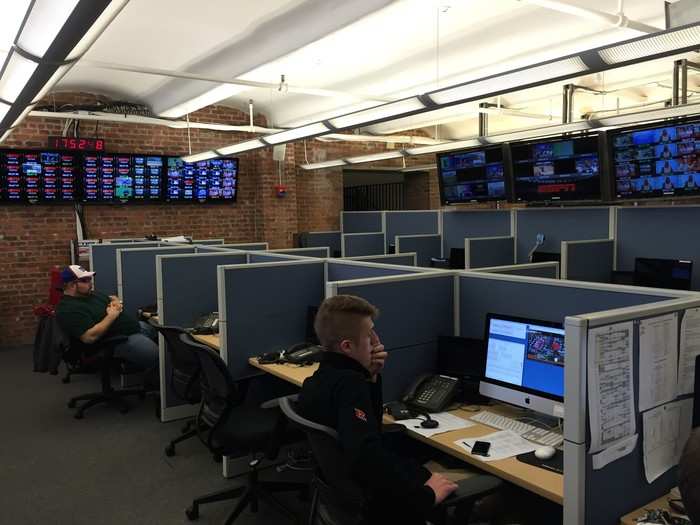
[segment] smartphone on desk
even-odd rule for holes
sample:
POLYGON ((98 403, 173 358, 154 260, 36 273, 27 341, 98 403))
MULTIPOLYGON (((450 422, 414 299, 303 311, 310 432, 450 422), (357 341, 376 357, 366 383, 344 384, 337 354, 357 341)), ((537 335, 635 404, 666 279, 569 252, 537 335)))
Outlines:
POLYGON ((474 442, 471 451, 471 455, 477 455, 481 456, 488 457, 491 443, 487 441, 480 441, 478 440, 474 442))

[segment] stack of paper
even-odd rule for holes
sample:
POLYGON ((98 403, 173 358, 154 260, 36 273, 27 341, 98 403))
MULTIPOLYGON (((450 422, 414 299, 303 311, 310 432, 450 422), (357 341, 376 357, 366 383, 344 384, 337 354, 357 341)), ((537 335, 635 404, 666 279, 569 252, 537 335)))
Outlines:
POLYGON ((400 420, 396 421, 396 423, 403 425, 407 428, 417 433, 426 437, 430 437, 437 434, 470 427, 475 424, 470 421, 466 420, 446 412, 430 414, 431 419, 437 421, 439 425, 437 428, 429 429, 421 427, 421 423, 426 418, 419 418, 400 420))

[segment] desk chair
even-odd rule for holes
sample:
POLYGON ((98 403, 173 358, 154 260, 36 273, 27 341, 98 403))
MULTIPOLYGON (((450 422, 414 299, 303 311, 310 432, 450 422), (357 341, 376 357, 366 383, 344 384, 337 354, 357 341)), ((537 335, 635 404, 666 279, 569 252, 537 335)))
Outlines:
MULTIPOLYGON (((201 397, 200 379, 201 367, 198 356, 180 339, 181 335, 189 336, 183 328, 175 326, 164 326, 151 322, 150 324, 162 335, 165 341, 165 348, 170 357, 171 371, 168 380, 173 391, 179 399, 190 404, 199 404, 201 397)), ((182 434, 168 443, 164 450, 166 456, 171 457, 175 455, 175 448, 176 444, 193 437, 197 435, 196 418, 191 418, 182 430, 182 434)))
POLYGON ((285 516, 296 522, 294 514, 281 505, 273 496, 274 492, 302 490, 307 486, 301 483, 259 481, 258 468, 263 458, 274 459, 279 451, 285 419, 277 409, 243 405, 248 383, 253 376, 234 381, 225 363, 218 353, 206 346, 193 341, 187 334, 181 334, 179 339, 198 356, 201 367, 201 383, 202 400, 197 420, 198 428, 209 428, 206 433, 199 431, 200 440, 215 454, 240 457, 250 455, 247 485, 206 495, 195 499, 185 513, 190 520, 198 519, 200 505, 213 502, 239 498, 237 505, 226 520, 226 525, 231 525, 248 506, 252 512, 257 512, 260 499, 264 499, 285 516))
MULTIPOLYGON (((279 398, 280 408, 288 419, 303 429, 306 434, 318 465, 317 471, 312 483, 313 492, 308 525, 320 525, 329 523, 335 525, 363 525, 366 521, 366 500, 362 488, 353 481, 335 430, 307 419, 298 413, 295 406, 297 395, 279 398)), ((455 523, 465 523, 473 504, 479 499, 498 490, 502 483, 500 479, 489 475, 479 475, 458 482, 458 490, 439 505, 435 507, 431 522, 437 524, 448 524, 448 510, 455 508, 455 523)))
MULTIPOLYGON (((129 407, 124 397, 135 395, 141 399, 145 398, 146 390, 142 388, 114 389, 111 383, 111 371, 117 366, 123 374, 133 372, 123 360, 114 357, 114 351, 116 346, 127 340, 127 336, 114 336, 99 340, 92 345, 88 354, 82 353, 86 361, 94 359, 93 363, 99 371, 101 380, 101 392, 88 393, 71 398, 68 403, 68 408, 75 408, 79 402, 84 401, 77 409, 74 415, 75 419, 83 419, 85 411, 89 408, 102 403, 117 406, 121 414, 128 413, 129 407)), ((78 348, 81 346, 73 343, 72 348, 78 348)))

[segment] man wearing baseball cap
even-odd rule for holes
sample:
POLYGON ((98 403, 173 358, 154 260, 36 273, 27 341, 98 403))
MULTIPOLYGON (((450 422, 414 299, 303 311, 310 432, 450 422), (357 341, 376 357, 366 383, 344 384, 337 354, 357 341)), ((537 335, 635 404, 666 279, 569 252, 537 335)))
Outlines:
POLYGON ((155 369, 158 362, 158 348, 151 337, 154 331, 150 326, 140 322, 123 311, 122 301, 117 296, 109 296, 92 288, 92 279, 95 272, 88 271, 78 265, 71 265, 62 270, 61 275, 64 295, 56 308, 56 317, 60 326, 74 342, 74 344, 83 345, 83 350, 89 350, 90 346, 102 338, 125 334, 129 339, 115 347, 115 356, 124 359, 145 370, 155 369))

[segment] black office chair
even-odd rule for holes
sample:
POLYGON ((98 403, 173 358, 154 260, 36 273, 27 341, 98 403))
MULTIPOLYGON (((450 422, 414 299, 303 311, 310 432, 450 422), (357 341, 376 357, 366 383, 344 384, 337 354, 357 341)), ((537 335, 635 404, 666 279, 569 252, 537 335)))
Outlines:
MULTIPOLYGON (((296 410, 295 406, 297 395, 279 398, 280 408, 288 419, 303 429, 308 439, 318 466, 312 485, 313 492, 308 525, 363 525, 366 521, 366 499, 362 488, 352 480, 346 460, 338 440, 338 434, 334 429, 314 422, 303 417, 296 410)), ((449 522, 448 514, 459 506, 459 517, 455 512, 455 523, 465 523, 472 506, 477 500, 498 490, 503 483, 499 478, 488 475, 479 475, 458 482, 458 490, 439 505, 435 507, 431 522, 437 524, 445 524, 449 522)))
MULTIPOLYGON (((146 392, 145 388, 134 388, 114 389, 111 382, 112 371, 116 368, 122 373, 130 373, 134 371, 124 360, 114 357, 115 347, 127 340, 127 336, 115 336, 102 339, 93 344, 88 352, 81 352, 86 363, 90 363, 99 371, 101 380, 101 388, 100 392, 84 394, 71 398, 68 403, 69 408, 77 408, 74 415, 75 419, 83 419, 85 411, 89 408, 103 403, 117 407, 122 414, 129 412, 129 406, 125 399, 129 396, 138 396, 140 400, 145 398, 146 392), (77 406, 80 401, 85 401, 81 405, 77 406)), ((73 352, 82 347, 74 342, 70 345, 73 352)))
POLYGON ((180 340, 194 351, 201 364, 201 384, 202 400, 197 420, 199 428, 209 428, 199 432, 200 439, 215 454, 239 457, 249 454, 251 458, 247 475, 247 486, 241 486, 196 498, 185 512, 190 521, 199 518, 199 505, 214 502, 240 498, 225 523, 231 525, 248 506, 252 512, 257 512, 260 499, 264 499, 281 513, 296 522, 296 517, 273 497, 273 493, 285 491, 304 491, 307 484, 259 480, 258 468, 263 458, 274 459, 279 451, 286 421, 278 409, 243 405, 250 377, 234 381, 225 363, 218 353, 206 346, 193 341, 187 334, 181 334, 180 340))
MULTIPOLYGON (((189 346, 182 342, 179 336, 188 334, 183 328, 175 326, 163 326, 156 323, 149 322, 165 339, 165 348, 170 358, 170 372, 168 381, 175 395, 181 400, 191 404, 198 404, 201 399, 200 377, 201 369, 199 359, 189 346)), ((196 417, 192 417, 183 428, 180 436, 170 441, 164 450, 166 456, 171 457, 175 455, 175 448, 176 444, 191 438, 197 436, 196 417)))

